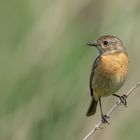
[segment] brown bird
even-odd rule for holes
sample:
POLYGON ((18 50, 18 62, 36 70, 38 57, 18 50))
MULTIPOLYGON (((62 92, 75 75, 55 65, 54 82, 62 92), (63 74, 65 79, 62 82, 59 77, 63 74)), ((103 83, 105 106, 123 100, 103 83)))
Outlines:
POLYGON ((100 108, 101 114, 101 118, 103 123, 108 123, 107 119, 109 118, 108 116, 103 114, 102 106, 101 101, 101 97, 103 97, 111 95, 118 97, 122 103, 123 104, 126 106, 127 102, 126 101, 126 95, 120 96, 114 93, 116 92, 121 88, 125 81, 127 76, 128 70, 128 56, 126 52, 125 48, 122 41, 118 38, 114 36, 109 35, 105 35, 103 36, 102 36, 93 43, 89 43, 86 45, 90 46, 94 46, 98 49, 99 53, 99 55, 96 59, 93 65, 91 73, 89 82, 90 88, 90 92, 92 99, 91 103, 87 112, 87 116, 91 116, 91 115, 95 114, 98 101, 99 101, 100 108))

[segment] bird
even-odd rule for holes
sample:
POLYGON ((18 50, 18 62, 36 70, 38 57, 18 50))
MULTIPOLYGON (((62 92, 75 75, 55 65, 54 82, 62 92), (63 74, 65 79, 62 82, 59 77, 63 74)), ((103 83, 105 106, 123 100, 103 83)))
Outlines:
POLYGON ((94 42, 87 43, 88 46, 93 46, 97 48, 99 53, 98 57, 95 60, 93 64, 89 80, 89 85, 91 97, 91 102, 86 115, 89 116, 94 115, 96 112, 97 105, 99 101, 99 103, 101 115, 101 119, 102 123, 108 123, 109 116, 105 115, 103 112, 101 100, 102 97, 106 97, 112 95, 118 97, 123 105, 125 106, 127 105, 127 101, 126 100, 127 96, 126 95, 122 95, 122 96, 116 94, 117 91, 121 88, 125 81, 127 77, 128 73, 128 55, 126 51, 125 47, 123 43, 118 37, 111 35, 104 35, 100 37, 94 42))

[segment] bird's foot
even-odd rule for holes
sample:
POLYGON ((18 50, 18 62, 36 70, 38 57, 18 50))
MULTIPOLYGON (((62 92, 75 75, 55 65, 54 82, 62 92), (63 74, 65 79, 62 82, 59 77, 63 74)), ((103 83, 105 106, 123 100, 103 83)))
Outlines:
POLYGON ((126 101, 127 97, 126 95, 121 95, 123 96, 119 96, 121 102, 126 108, 127 106, 127 99, 126 101))
POLYGON ((105 124, 105 123, 110 124, 108 121, 109 117, 110 116, 104 115, 102 113, 101 117, 102 119, 102 123, 105 124))
POLYGON ((124 95, 120 96, 116 94, 113 94, 113 96, 115 96, 119 98, 121 103, 126 107, 127 107, 127 99, 126 101, 127 95, 124 95))

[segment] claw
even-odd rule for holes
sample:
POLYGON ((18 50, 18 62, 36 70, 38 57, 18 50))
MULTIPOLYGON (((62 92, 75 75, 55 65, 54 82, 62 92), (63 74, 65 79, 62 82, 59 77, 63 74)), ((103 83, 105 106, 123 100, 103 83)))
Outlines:
POLYGON ((119 98, 121 103, 126 107, 127 107, 127 99, 126 101, 127 95, 124 95, 120 96, 116 94, 113 94, 113 96, 115 96, 119 98))
POLYGON ((123 95, 119 97, 122 104, 126 107, 127 105, 127 99, 126 101, 127 96, 125 95, 123 95))
POLYGON ((107 119, 109 119, 109 116, 105 115, 101 115, 102 121, 103 124, 108 123, 106 124, 110 124, 107 119))

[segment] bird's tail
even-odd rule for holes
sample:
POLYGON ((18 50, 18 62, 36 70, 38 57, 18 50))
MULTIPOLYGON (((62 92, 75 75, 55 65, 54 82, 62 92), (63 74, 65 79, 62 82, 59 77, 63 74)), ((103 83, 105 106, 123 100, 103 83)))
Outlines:
POLYGON ((96 111, 98 100, 96 100, 93 96, 92 99, 91 103, 89 107, 86 115, 89 116, 94 115, 96 111))

